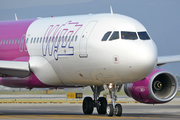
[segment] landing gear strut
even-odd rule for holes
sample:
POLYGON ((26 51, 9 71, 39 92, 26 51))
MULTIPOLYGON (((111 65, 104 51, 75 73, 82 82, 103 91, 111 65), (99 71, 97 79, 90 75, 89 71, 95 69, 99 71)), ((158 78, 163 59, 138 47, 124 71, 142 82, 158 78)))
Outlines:
POLYGON ((116 91, 119 92, 122 86, 123 85, 113 85, 111 82, 108 86, 109 92, 111 99, 111 104, 108 104, 106 110, 107 115, 109 116, 113 116, 114 112, 116 116, 121 116, 122 114, 122 106, 120 104, 116 104, 115 106, 115 101, 117 100, 117 96, 115 94, 116 91))
POLYGON ((109 92, 111 99, 111 104, 108 104, 107 106, 107 101, 105 97, 99 97, 100 93, 100 92, 104 90, 103 86, 91 86, 91 88, 94 94, 93 93, 94 100, 90 97, 85 97, 83 102, 83 106, 82 106, 84 114, 92 114, 93 112, 94 107, 98 108, 97 109, 98 114, 107 114, 109 116, 113 116, 115 114, 117 116, 121 116, 122 114, 122 106, 120 104, 116 104, 115 106, 115 101, 117 100, 117 96, 115 94, 116 91, 119 92, 122 86, 123 85, 113 85, 111 82, 108 86, 107 84, 109 91, 109 92))
POLYGON ((104 90, 103 86, 91 86, 91 88, 94 94, 93 95, 94 99, 93 101, 91 97, 85 97, 83 103, 83 110, 84 114, 92 114, 93 112, 94 107, 98 108, 97 109, 98 114, 106 114, 106 110, 107 102, 106 98, 102 97, 99 97, 100 93, 100 92, 104 90))

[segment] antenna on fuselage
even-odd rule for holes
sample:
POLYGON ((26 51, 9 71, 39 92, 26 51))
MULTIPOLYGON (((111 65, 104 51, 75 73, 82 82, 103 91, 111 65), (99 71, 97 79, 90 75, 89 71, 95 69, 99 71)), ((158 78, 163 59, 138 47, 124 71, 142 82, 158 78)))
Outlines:
POLYGON ((16 13, 15 14, 15 20, 18 21, 18 19, 16 13))
POLYGON ((112 16, 113 14, 112 5, 111 7, 110 5, 110 10, 112 16))

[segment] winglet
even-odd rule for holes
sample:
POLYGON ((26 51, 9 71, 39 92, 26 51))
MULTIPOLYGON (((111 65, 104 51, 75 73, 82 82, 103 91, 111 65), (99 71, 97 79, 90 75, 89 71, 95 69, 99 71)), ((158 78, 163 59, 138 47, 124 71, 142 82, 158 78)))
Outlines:
POLYGON ((18 21, 18 19, 16 13, 15 14, 15 20, 18 21))
POLYGON ((111 15, 113 15, 113 13, 112 6, 110 6, 111 15))

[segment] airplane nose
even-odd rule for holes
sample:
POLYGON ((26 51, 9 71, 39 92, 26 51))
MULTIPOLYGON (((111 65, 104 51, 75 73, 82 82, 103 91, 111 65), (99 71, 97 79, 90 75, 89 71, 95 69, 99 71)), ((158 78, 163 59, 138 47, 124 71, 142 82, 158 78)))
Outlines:
POLYGON ((155 44, 152 40, 148 41, 139 41, 139 43, 136 43, 132 45, 130 45, 127 56, 127 60, 128 70, 131 75, 131 77, 133 77, 137 79, 142 79, 148 76, 155 68, 157 64, 157 48, 155 44))

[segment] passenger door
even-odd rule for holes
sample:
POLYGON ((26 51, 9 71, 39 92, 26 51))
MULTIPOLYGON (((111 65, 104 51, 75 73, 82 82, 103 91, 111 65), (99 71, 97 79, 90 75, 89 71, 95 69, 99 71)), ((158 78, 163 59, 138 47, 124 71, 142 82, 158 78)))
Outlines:
POLYGON ((91 21, 91 23, 90 21, 84 30, 80 39, 79 52, 80 52, 79 55, 80 58, 87 58, 88 57, 87 48, 87 44, 91 33, 97 23, 97 21, 91 21))

